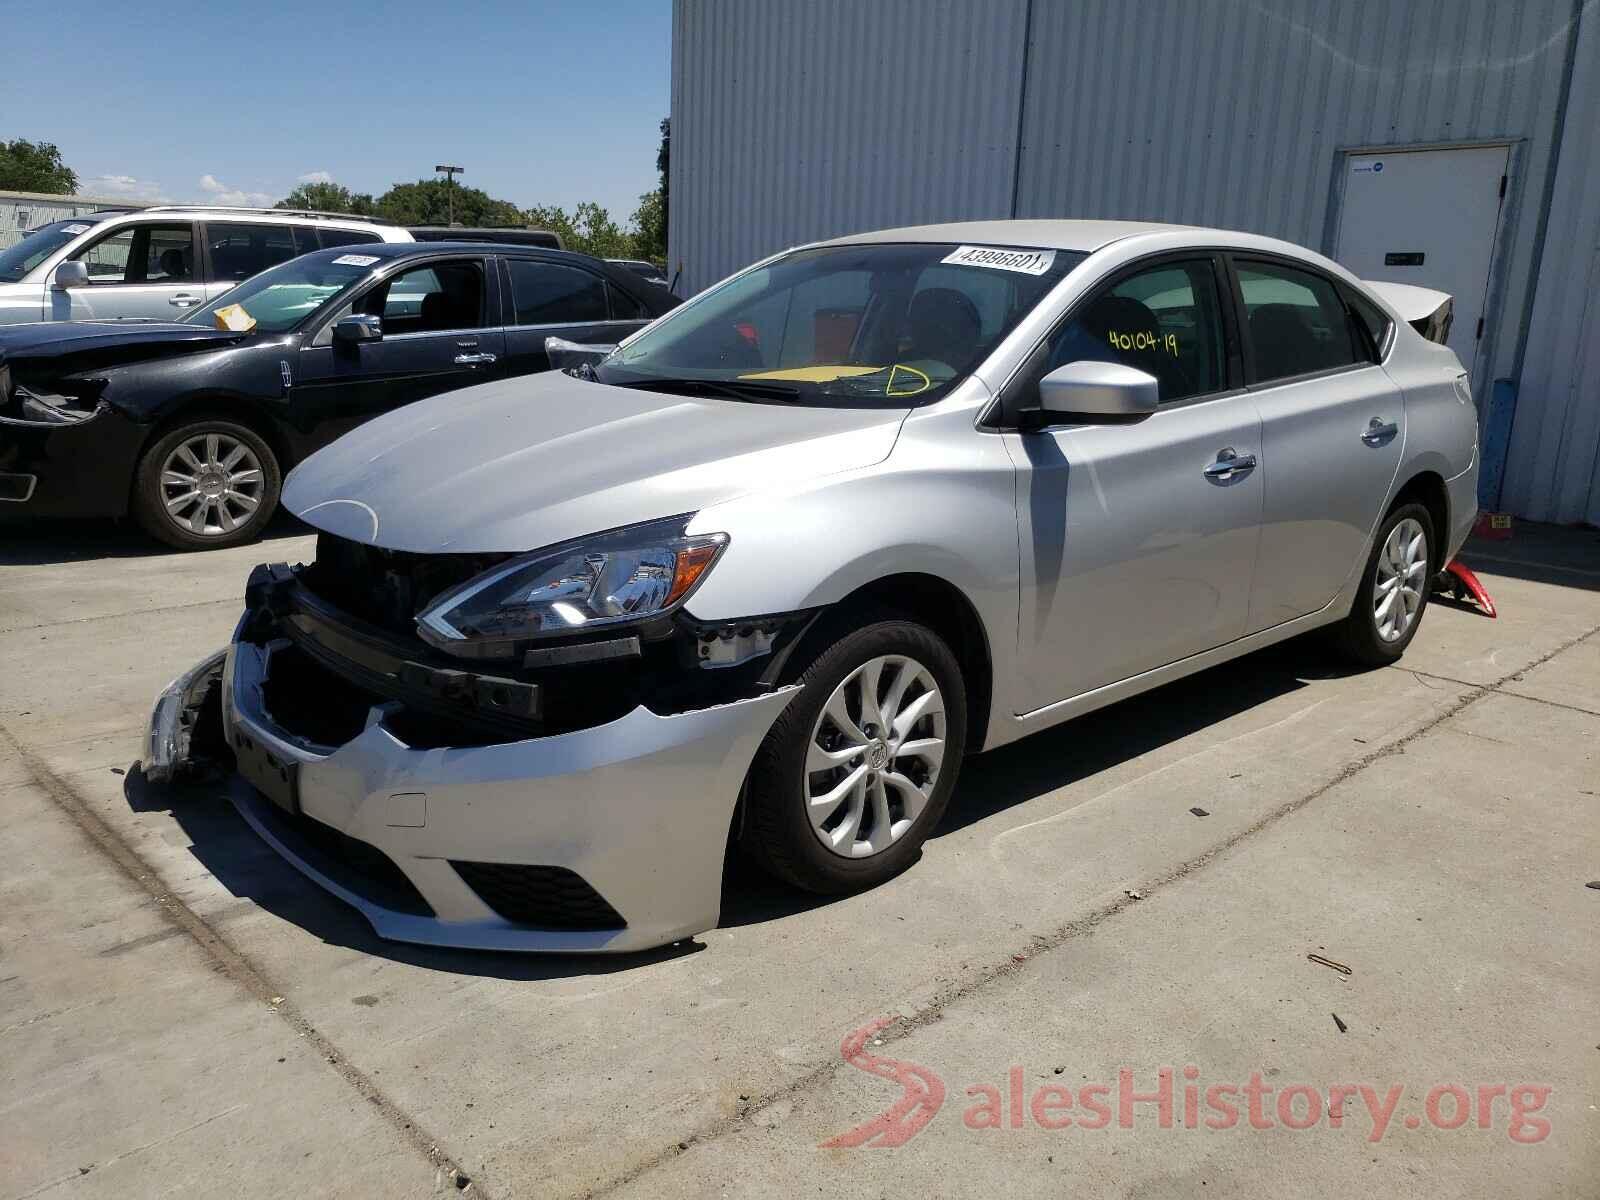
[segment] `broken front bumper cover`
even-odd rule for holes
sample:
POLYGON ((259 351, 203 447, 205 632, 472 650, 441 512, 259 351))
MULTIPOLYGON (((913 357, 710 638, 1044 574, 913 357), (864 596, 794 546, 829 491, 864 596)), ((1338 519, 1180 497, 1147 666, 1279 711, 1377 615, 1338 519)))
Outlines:
POLYGON ((215 688, 220 687, 229 650, 223 649, 214 653, 168 685, 159 696, 152 713, 143 762, 144 778, 156 782, 169 782, 190 761, 194 734, 203 707, 215 688))
MULTIPOLYGON (((464 948, 581 953, 637 951, 670 943, 717 925, 724 858, 738 793, 756 749, 794 692, 786 689, 703 709, 661 716, 642 706, 607 724, 571 732, 486 745, 416 749, 386 728, 387 705, 374 705, 362 733, 339 747, 316 745, 285 730, 271 715, 263 699, 272 657, 290 643, 245 641, 242 622, 221 666, 220 705, 224 733, 239 762, 230 797, 252 828, 302 873, 364 914, 380 936, 399 941, 464 948), (508 919, 493 907, 483 881, 498 872, 524 890, 518 871, 586 886, 621 923, 612 928, 557 928, 508 919), (403 878, 399 891, 375 886, 340 848, 376 853, 403 878)), ((213 657, 164 692, 152 718, 152 755, 168 729, 194 727, 193 709, 207 694, 193 682, 217 664, 213 657)), ((168 774, 181 760, 181 736, 163 760, 168 774)))

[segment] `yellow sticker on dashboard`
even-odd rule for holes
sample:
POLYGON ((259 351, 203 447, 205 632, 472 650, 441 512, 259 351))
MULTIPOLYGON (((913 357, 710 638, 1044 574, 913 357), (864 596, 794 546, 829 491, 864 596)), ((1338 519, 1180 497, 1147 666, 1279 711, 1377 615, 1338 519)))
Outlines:
POLYGON ((213 315, 216 327, 220 330, 238 332, 248 332, 256 328, 257 322, 241 305, 233 304, 217 309, 213 315))

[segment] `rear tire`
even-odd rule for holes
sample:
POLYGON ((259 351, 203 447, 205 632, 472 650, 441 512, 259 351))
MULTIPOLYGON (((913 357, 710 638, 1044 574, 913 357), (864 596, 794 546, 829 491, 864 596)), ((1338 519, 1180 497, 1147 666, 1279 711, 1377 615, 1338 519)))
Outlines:
POLYGON ((132 501, 133 515, 144 530, 157 539, 182 551, 230 547, 256 540, 276 509, 281 489, 281 470, 269 445, 251 428, 222 418, 204 417, 182 422, 147 448, 136 469, 132 501))
POLYGON ((766 871, 804 890, 825 894, 847 893, 878 885, 910 866, 945 811, 962 764, 967 722, 965 687, 958 661, 943 640, 922 624, 886 616, 836 638, 803 671, 800 691, 769 731, 751 766, 740 845, 766 871))
POLYGON ((1415 636, 1427 606, 1438 555, 1432 519, 1426 507, 1411 502, 1393 509, 1380 525, 1349 615, 1334 630, 1333 644, 1345 656, 1363 665, 1382 666, 1399 660, 1415 636))

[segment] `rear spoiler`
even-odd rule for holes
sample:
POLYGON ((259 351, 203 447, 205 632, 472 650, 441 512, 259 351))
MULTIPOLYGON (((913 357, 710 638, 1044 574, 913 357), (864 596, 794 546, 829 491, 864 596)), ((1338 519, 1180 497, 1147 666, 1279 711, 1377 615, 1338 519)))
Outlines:
POLYGON ((1449 335, 1453 317, 1453 299, 1449 294, 1412 285, 1380 281, 1362 280, 1365 285, 1391 305, 1411 327, 1428 340, 1441 344, 1445 343, 1449 335))

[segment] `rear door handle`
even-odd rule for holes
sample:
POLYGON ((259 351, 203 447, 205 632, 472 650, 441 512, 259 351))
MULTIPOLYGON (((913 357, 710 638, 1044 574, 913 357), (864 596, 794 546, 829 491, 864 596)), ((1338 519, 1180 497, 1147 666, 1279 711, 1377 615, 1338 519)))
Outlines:
POLYGON ((1398 433, 1398 425, 1393 422, 1385 422, 1382 418, 1373 417, 1368 426, 1361 436, 1361 440, 1369 446, 1379 446, 1391 439, 1398 433))
POLYGON ((177 294, 169 298, 169 304, 175 307, 182 308, 192 307, 201 303, 200 297, 189 294, 177 294))
POLYGON ((457 355, 454 359, 455 364, 472 366, 493 364, 496 360, 496 355, 492 353, 468 353, 457 355))
POLYGON ((1231 448, 1226 448, 1218 452, 1216 461, 1204 469, 1204 475, 1209 479, 1220 481, 1227 481, 1237 476, 1241 476, 1253 470, 1258 463, 1255 454, 1238 454, 1231 448))

